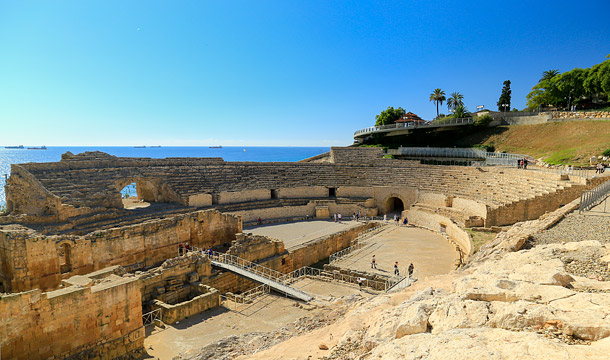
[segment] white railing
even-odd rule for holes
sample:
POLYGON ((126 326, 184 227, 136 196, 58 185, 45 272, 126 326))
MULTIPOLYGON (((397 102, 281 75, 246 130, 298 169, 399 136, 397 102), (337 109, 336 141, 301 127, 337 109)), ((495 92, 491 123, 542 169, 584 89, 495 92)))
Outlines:
POLYGON ((144 327, 145 326, 152 324, 157 320, 161 320, 161 309, 159 308, 147 313, 146 313, 142 315, 143 323, 144 327))
POLYGON ((387 224, 379 224, 376 226, 359 233, 357 237, 353 240, 353 245, 330 255, 329 260, 329 264, 337 261, 342 257, 347 255, 366 246, 367 244, 361 241, 384 230, 387 224))
POLYGON ((387 132, 395 130, 405 129, 410 128, 430 128, 435 127, 454 126, 465 125, 474 123, 477 120, 473 118, 461 118, 457 119, 445 119, 429 122, 413 122, 397 123, 386 125, 382 125, 370 127, 358 130, 354 134, 354 136, 359 136, 379 132, 387 132))
POLYGON ((261 285, 253 288, 249 290, 237 295, 232 293, 223 294, 224 300, 229 300, 233 302, 236 309, 238 304, 248 304, 254 302, 258 298, 265 295, 270 293, 270 286, 266 284, 261 285))
POLYGON ((516 166, 518 160, 526 158, 529 162, 534 161, 534 159, 526 155, 522 154, 490 152, 481 149, 473 148, 440 148, 418 147, 402 147, 402 146, 397 149, 388 149, 387 153, 391 155, 422 157, 459 158, 472 159, 483 159, 485 165, 501 165, 516 166))
MULTIPOLYGON (((358 284, 359 277, 345 274, 335 271, 329 271, 316 268, 307 267, 303 267, 286 274, 286 282, 292 283, 303 277, 312 277, 320 280, 333 281, 339 281, 351 284, 358 284)), ((390 280, 384 281, 370 280, 362 277, 362 286, 381 291, 387 291, 400 280, 390 280)))
POLYGON ((591 190, 582 193, 581 195, 579 209, 579 213, 582 213, 584 211, 590 210, 599 200, 605 196, 607 196, 610 191, 610 181, 607 181, 602 184, 598 186, 591 190))

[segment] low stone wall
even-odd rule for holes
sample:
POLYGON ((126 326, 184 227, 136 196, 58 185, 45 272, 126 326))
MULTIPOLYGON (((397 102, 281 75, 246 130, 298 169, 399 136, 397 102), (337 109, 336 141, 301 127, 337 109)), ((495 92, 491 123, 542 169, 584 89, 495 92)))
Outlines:
POLYGON ((549 119, 551 119, 551 114, 541 114, 534 116, 526 116, 504 117, 502 119, 501 124, 506 125, 525 125, 540 124, 548 122, 549 119))
POLYGON ((153 300, 153 308, 158 308, 162 309, 161 314, 163 322, 167 324, 173 324, 186 318, 212 308, 216 307, 220 305, 220 293, 215 289, 205 285, 197 285, 196 291, 201 294, 191 299, 174 305, 166 303, 160 300, 153 300))
POLYGON ((610 111, 577 111, 571 112, 562 111, 558 112, 552 112, 552 119, 555 120, 570 119, 568 120, 577 119, 584 119, 588 120, 593 119, 610 119, 610 111))
POLYGON ((107 281, 95 284, 91 281, 78 285, 46 293, 36 290, 0 297, 0 345, 2 358, 26 360, 71 357, 75 359, 113 359, 127 355, 140 356, 143 348, 145 334, 142 322, 141 299, 139 286, 136 278, 115 278, 111 281, 107 281))
POLYGON ((407 217, 410 224, 424 228, 436 232, 446 234, 450 241, 452 241, 459 249, 462 255, 462 260, 466 261, 468 257, 472 254, 473 246, 470 235, 464 230, 457 225, 449 218, 438 214, 434 214, 424 211, 413 209, 407 211, 407 217))

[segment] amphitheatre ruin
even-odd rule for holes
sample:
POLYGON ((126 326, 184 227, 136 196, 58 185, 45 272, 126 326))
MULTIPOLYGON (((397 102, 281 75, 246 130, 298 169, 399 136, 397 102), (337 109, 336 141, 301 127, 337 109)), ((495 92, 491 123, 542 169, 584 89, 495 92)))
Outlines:
POLYGON ((462 358, 505 359, 605 359, 610 349, 610 276, 609 219, 603 214, 578 214, 582 193, 604 185, 608 177, 584 173, 518 169, 512 166, 462 166, 426 165, 417 160, 383 158, 382 148, 333 147, 329 153, 298 162, 228 162, 220 158, 120 158, 100 152, 66 153, 59 162, 12 165, 6 188, 7 211, 0 216, 0 359, 48 359, 181 358, 204 359, 425 359, 462 358), (122 198, 121 189, 135 182, 138 206, 122 198), (572 242, 562 241, 578 223, 586 226, 572 242), (409 219, 406 227, 392 222, 394 215, 409 219), (377 255, 379 269, 371 269, 370 256, 377 255), (408 262, 416 264, 413 277, 407 275, 408 262), (343 222, 334 222, 335 214, 343 214, 343 222), (396 260, 401 274, 393 273, 396 260))

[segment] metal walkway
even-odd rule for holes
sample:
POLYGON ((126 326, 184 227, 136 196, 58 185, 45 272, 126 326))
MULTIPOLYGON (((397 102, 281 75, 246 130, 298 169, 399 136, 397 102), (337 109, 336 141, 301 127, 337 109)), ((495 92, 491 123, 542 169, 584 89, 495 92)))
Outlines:
POLYGON ((267 285, 271 288, 290 297, 307 302, 313 300, 313 297, 302 291, 288 286, 292 281, 290 274, 284 274, 274 270, 233 255, 215 252, 212 252, 212 255, 208 255, 211 261, 212 265, 229 271, 259 283, 267 285))

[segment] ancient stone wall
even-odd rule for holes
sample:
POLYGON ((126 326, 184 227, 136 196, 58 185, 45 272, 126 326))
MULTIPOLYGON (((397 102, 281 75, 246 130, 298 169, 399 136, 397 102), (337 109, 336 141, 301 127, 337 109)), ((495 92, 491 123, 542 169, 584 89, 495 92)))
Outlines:
POLYGON ((127 354, 138 355, 143 348, 144 330, 142 323, 141 300, 139 287, 135 278, 120 278, 95 284, 91 282, 46 293, 36 290, 0 297, 0 346, 3 358, 28 360, 53 358, 87 358, 112 359, 127 354))
POLYGON ((173 324, 188 317, 202 312, 220 305, 220 293, 216 289, 201 284, 195 287, 200 294, 191 299, 175 304, 168 304, 160 300, 153 300, 153 308, 157 309, 157 308, 161 309, 162 321, 167 324, 173 324))
POLYGON ((374 161, 381 159, 383 156, 383 149, 380 147, 331 147, 330 156, 330 161, 334 163, 358 163, 374 161))
POLYGON ((9 227, 0 229, 0 255, 2 259, 1 277, 9 291, 22 291, 38 288, 45 290, 57 288, 61 279, 74 275, 84 274, 113 265, 121 265, 131 271, 161 263, 165 260, 178 255, 178 243, 188 243, 203 248, 208 248, 232 241, 242 228, 241 219, 212 210, 204 210, 176 216, 168 219, 154 220, 134 225, 93 232, 83 236, 58 235, 52 236, 45 236, 25 228, 9 227))
POLYGON ((587 112, 579 111, 570 112, 564 111, 554 112, 553 111, 552 116, 553 120, 560 119, 558 120, 565 119, 581 119, 585 120, 598 119, 610 119, 610 111, 585 111, 587 112))

